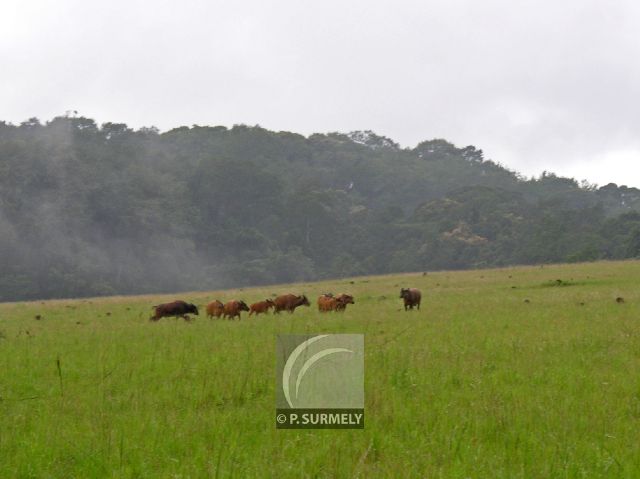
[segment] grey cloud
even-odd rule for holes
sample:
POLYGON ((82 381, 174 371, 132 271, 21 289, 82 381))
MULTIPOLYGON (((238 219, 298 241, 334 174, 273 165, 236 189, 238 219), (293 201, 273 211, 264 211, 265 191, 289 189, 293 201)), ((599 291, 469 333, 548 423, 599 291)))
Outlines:
POLYGON ((73 108, 100 121, 122 121, 134 126, 155 125, 165 130, 179 125, 248 123, 305 133, 372 129, 409 147, 432 137, 444 137, 459 145, 474 144, 494 160, 530 175, 549 170, 603 184, 610 181, 640 185, 639 101, 640 97, 640 41, 636 32, 640 17, 640 6, 635 2, 576 1, 448 1, 258 2, 126 2, 119 0, 100 5, 80 1, 62 0, 58 2, 14 2, 0 21, 0 51, 5 69, 0 100, 3 110, 0 119, 18 122, 32 116, 48 119, 73 108))

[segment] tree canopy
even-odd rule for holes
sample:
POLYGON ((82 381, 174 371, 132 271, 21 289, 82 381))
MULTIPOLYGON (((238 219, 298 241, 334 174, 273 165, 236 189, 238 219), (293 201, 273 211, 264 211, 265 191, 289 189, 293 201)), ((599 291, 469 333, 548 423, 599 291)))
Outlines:
POLYGON ((600 187, 547 173, 529 180, 485 158, 482 150, 470 145, 460 148, 442 139, 425 140, 414 148, 402 148, 392 140, 369 131, 309 135, 269 131, 258 126, 181 127, 161 134, 156 128, 133 129, 119 123, 98 124, 84 117, 58 117, 44 124, 34 118, 17 125, 0 123, 0 300, 9 300, 190 290, 298 281, 363 274, 637 257, 640 253, 640 190, 612 184, 600 187))

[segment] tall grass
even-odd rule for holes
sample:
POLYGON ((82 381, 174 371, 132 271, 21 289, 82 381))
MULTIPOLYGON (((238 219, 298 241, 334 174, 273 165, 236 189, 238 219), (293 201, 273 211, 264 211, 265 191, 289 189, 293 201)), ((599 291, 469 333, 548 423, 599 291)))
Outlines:
POLYGON ((353 293, 357 302, 343 314, 319 314, 314 307, 298 309, 294 315, 264 316, 239 321, 208 320, 203 314, 191 323, 170 319, 149 323, 150 306, 175 296, 134 297, 0 304, 0 477, 239 477, 428 477, 459 478, 639 477, 640 468, 640 262, 602 263, 371 277, 329 282, 180 295, 202 306, 212 298, 254 301, 282 292, 305 292, 311 299, 328 290, 353 293), (361 332, 366 334, 366 430, 275 430, 275 334, 318 332, 361 332), (423 292, 422 311, 404 312, 398 295, 401 286, 419 287, 423 292), (551 287, 560 278, 564 287, 551 287))

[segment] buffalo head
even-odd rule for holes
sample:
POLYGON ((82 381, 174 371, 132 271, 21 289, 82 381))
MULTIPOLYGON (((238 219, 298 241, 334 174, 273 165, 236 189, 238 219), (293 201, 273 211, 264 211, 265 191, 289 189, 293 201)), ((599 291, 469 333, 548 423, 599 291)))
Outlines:
POLYGON ((348 294, 341 294, 338 298, 338 300, 344 304, 355 304, 353 296, 348 294))
POLYGON ((310 306, 310 304, 306 295, 302 295, 299 299, 298 303, 299 305, 310 306))

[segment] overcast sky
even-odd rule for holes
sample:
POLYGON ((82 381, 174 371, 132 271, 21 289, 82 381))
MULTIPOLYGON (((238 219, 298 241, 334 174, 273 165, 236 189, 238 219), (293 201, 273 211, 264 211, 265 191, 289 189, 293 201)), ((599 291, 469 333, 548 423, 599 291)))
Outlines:
POLYGON ((476 145, 490 158, 530 176, 546 170, 600 184, 612 182, 640 187, 640 1, 541 0, 345 1, 152 1, 0 0, 0 58, 2 69, 0 96, 0 120, 17 123, 34 116, 46 121, 71 109, 100 122, 124 122, 134 127, 155 125, 163 131, 181 125, 230 125, 241 123, 304 133, 371 129, 411 148, 424 139, 444 138, 459 146, 476 145))

